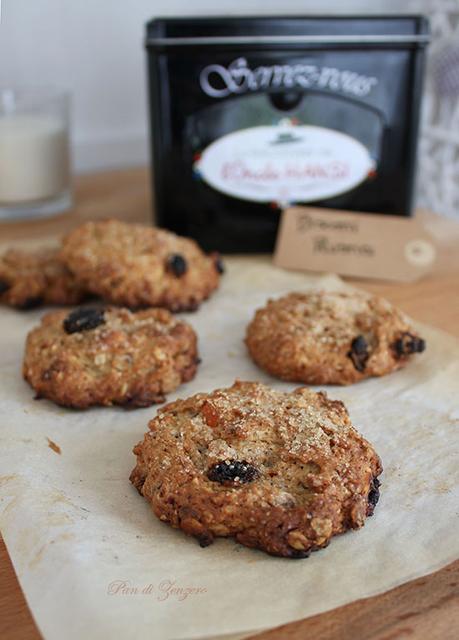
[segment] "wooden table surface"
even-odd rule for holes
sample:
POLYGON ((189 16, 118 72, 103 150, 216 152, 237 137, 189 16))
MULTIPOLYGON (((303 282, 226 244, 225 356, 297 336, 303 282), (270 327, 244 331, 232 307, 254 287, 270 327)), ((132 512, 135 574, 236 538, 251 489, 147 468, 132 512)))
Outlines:
MULTIPOLYGON (((439 571, 406 584, 384 594, 355 602, 343 607, 257 635, 257 639, 272 640, 282 639, 343 640, 451 640, 459 638, 459 560, 439 571)), ((130 221, 146 222, 150 220, 150 196, 147 170, 143 168, 78 177, 75 187, 75 207, 71 212, 46 220, 31 222, 0 222, 0 245, 25 244, 54 239, 83 220, 105 217, 115 217, 130 221)), ((419 321, 427 323, 459 336, 459 224, 421 211, 419 215, 437 239, 440 250, 439 258, 432 275, 414 284, 399 284, 351 280, 366 290, 383 295, 419 321)), ((18 583, 4 544, 0 538, 0 637, 4 640, 35 640, 40 637, 18 583)))

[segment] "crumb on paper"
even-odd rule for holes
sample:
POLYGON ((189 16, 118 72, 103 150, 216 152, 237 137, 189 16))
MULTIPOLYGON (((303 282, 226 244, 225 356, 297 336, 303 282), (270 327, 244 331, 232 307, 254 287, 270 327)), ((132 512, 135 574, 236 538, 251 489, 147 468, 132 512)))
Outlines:
POLYGON ((13 480, 15 480, 19 477, 15 474, 9 474, 11 475, 0 476, 0 487, 7 484, 9 482, 13 480))
POLYGON ((49 438, 47 436, 48 443, 48 447, 58 454, 61 455, 61 448, 53 441, 49 438))

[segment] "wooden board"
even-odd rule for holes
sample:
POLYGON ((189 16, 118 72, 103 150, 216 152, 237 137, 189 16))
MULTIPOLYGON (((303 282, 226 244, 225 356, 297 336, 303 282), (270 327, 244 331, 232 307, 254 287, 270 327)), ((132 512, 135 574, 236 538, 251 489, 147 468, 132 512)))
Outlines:
MULTIPOLYGON (((307 638, 313 640, 445 640, 459 638, 459 560, 435 573, 411 582, 381 595, 352 603, 344 607, 257 635, 257 640, 292 639, 307 638)), ((75 207, 71 212, 42 221, 0 223, 0 249, 5 245, 34 243, 54 239, 83 220, 112 217, 145 223, 151 220, 148 172, 144 168, 118 172, 110 172, 79 177, 75 186, 75 207)), ((459 336, 459 224, 425 212, 419 214, 437 238, 441 251, 434 272, 427 278, 412 285, 349 280, 363 288, 386 297, 416 319, 459 336)), ((40 637, 20 589, 3 542, 0 539, 0 638, 7 640, 35 640, 40 637)), ((249 260, 268 260, 265 256, 249 260)), ((250 259, 233 257, 232 261, 250 259)))

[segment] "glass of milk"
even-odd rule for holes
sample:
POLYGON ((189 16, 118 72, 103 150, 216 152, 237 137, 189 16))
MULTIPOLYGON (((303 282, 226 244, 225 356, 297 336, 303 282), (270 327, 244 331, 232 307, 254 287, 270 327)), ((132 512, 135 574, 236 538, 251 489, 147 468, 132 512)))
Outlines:
POLYGON ((69 144, 69 98, 67 94, 51 88, 0 89, 0 219, 11 219, 44 217, 62 212, 71 207, 69 144))

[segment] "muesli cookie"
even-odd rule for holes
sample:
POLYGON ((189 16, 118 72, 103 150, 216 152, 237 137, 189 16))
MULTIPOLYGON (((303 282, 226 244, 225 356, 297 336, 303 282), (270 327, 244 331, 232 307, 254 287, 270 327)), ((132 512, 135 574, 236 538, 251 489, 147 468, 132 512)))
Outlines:
POLYGON ((31 309, 43 305, 71 305, 79 303, 88 296, 87 290, 78 282, 73 274, 67 269, 58 256, 58 249, 47 248, 30 251, 15 249, 8 250, 0 258, 0 302, 23 310, 31 309))
POLYGON ((36 391, 38 398, 46 398, 62 406, 83 409, 93 405, 117 405, 141 407, 164 401, 166 394, 194 377, 198 363, 196 334, 189 324, 178 320, 165 309, 150 309, 135 313, 123 308, 91 308, 77 308, 73 312, 57 311, 44 316, 39 326, 31 331, 27 338, 23 368, 24 377, 36 391))
POLYGON ((110 302, 133 308, 156 306, 165 307, 172 311, 193 310, 217 288, 223 267, 217 254, 205 255, 193 240, 178 236, 165 230, 134 224, 128 224, 115 220, 97 222, 87 222, 64 237, 61 256, 68 267, 89 290, 110 302))
POLYGON ((253 360, 263 369, 272 375, 281 379, 309 384, 350 384, 372 376, 382 376, 403 367, 415 353, 424 351, 426 345, 404 314, 382 298, 358 292, 313 292, 309 293, 291 293, 279 299, 269 301, 264 308, 257 310, 254 318, 247 328, 246 344, 253 360))
POLYGON ((372 447, 355 429, 342 402, 329 400, 326 395, 302 387, 290 393, 277 392, 260 383, 237 381, 232 387, 199 394, 185 400, 178 400, 163 407, 149 424, 149 429, 144 438, 134 449, 138 461, 129 479, 151 505, 158 519, 197 537, 202 546, 208 545, 217 537, 233 537, 243 545, 264 550, 271 554, 293 558, 307 557, 311 551, 327 546, 332 536, 363 526, 366 518, 372 514, 379 497, 379 476, 382 471, 380 459, 372 447))

